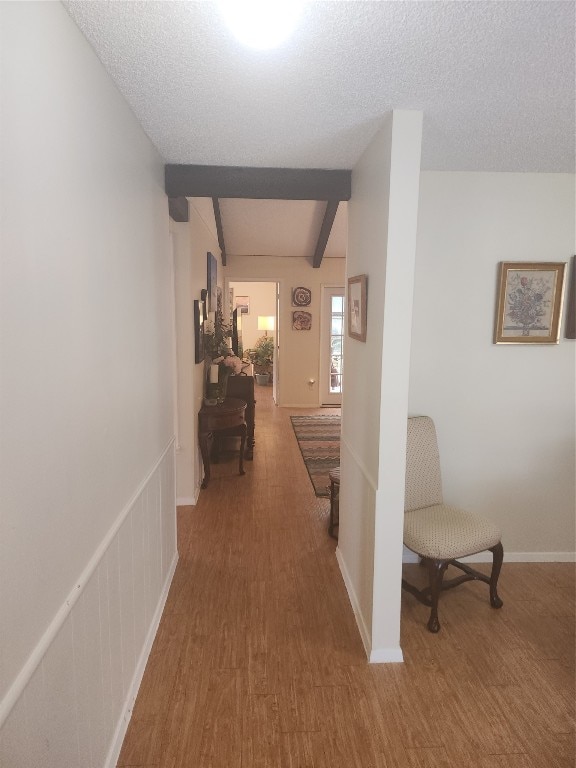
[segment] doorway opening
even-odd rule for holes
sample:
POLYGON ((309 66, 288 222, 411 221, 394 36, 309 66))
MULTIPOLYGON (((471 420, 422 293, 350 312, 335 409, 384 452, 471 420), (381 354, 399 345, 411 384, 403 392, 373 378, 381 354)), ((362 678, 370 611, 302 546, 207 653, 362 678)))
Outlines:
POLYGON ((231 319, 236 309, 236 326, 240 356, 244 359, 257 359, 253 353, 256 349, 264 349, 271 354, 270 366, 261 367, 256 364, 255 373, 261 372, 256 379, 257 386, 271 386, 274 403, 278 403, 280 382, 279 371, 279 348, 280 330, 278 320, 279 284, 275 281, 256 280, 231 280, 227 282, 229 314, 231 319), (264 372, 268 373, 267 379, 264 372))
POLYGON ((323 286, 322 293, 321 348, 320 357, 320 385, 321 405, 341 405, 343 382, 343 352, 345 296, 344 286, 323 286))

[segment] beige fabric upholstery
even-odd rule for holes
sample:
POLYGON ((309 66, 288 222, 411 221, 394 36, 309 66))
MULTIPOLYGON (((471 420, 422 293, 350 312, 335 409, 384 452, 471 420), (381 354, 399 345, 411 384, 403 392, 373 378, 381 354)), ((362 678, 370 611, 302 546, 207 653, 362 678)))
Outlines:
POLYGON ((426 558, 442 560, 454 559, 487 550, 499 543, 501 534, 497 526, 486 518, 443 504, 439 454, 433 420, 426 416, 408 418, 405 512, 404 521, 404 543, 407 548, 426 558))
POLYGON ((427 507, 405 513, 404 520, 404 543, 407 548, 426 558, 444 560, 455 559, 487 550, 499 543, 501 534, 497 526, 486 518, 452 507, 442 504, 427 507))
POLYGON ((409 511, 424 507, 443 503, 440 464, 435 428, 432 419, 426 416, 408 417, 406 469, 405 511, 409 511))

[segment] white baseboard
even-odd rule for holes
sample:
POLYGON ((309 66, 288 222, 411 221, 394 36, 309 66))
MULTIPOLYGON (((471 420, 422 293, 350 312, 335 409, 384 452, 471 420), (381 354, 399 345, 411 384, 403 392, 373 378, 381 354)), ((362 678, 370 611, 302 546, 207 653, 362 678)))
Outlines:
POLYGON ((199 497, 201 489, 200 484, 197 484, 194 490, 194 496, 186 497, 180 497, 176 499, 176 506, 195 506, 198 502, 199 497))
MULTIPOLYGON (((576 562, 576 553, 572 552, 508 552, 504 551, 504 562, 576 562)), ((482 555, 476 555, 469 558, 470 562, 483 562, 479 559, 482 555)), ((492 557, 488 556, 485 561, 490 562, 492 557)))
POLYGON ((176 499, 176 505, 177 507, 182 506, 192 506, 196 505, 197 501, 198 500, 193 497, 180 497, 176 499))
POLYGON ((281 403, 279 407, 285 408, 298 409, 304 410, 305 409, 315 409, 321 407, 318 403, 314 404, 290 403, 281 403))
POLYGON ((366 626, 360 607, 350 576, 340 549, 336 548, 336 556, 345 585, 364 647, 369 663, 380 663, 403 662, 403 655, 400 647, 390 648, 384 648, 372 649, 370 635, 366 626))
POLYGON ((127 730, 145 669, 160 622, 170 587, 178 561, 178 553, 176 552, 167 575, 159 601, 135 670, 121 716, 115 731, 114 737, 106 760, 104 768, 115 768, 127 730))
POLYGON ((400 647, 392 648, 373 649, 370 654, 369 659, 369 663, 402 663, 404 660, 402 651, 400 647))
POLYGON ((341 551, 337 546, 336 551, 336 556, 353 611, 367 657, 370 658, 371 651, 370 636, 363 617, 357 597, 355 593, 349 573, 341 551))
MULTIPOLYGON (((508 552, 504 551, 504 562, 524 563, 537 562, 576 562, 576 553, 572 552, 508 552)), ((492 556, 490 552, 487 551, 459 559, 463 562, 478 563, 492 563, 492 556)), ((418 563, 418 556, 414 553, 404 547, 403 558, 403 563, 418 563)))

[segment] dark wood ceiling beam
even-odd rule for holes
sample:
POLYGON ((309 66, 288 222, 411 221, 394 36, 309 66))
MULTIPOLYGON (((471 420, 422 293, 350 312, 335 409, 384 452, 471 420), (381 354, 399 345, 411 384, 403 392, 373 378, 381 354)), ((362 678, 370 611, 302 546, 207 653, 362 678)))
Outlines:
POLYGON ((186 197, 169 197, 169 214, 172 219, 177 222, 189 222, 189 204, 186 197))
POLYGON ((221 253, 222 266, 226 266, 226 252, 223 229, 220 207, 218 197, 213 197, 212 199, 218 240, 221 253))
POLYGON ((167 164, 165 168, 165 189, 168 197, 196 197, 227 198, 336 201, 349 200, 351 195, 351 170, 337 170, 235 167, 167 164))
POLYGON ((338 209, 339 201, 327 201, 325 215, 321 227, 312 263, 313 268, 320 268, 326 247, 332 228, 335 217, 338 209))

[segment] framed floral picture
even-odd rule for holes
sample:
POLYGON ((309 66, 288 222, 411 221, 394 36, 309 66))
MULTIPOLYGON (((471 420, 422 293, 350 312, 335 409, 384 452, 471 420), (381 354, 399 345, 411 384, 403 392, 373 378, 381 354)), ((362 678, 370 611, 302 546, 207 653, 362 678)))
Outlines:
POLYGON ((348 311, 348 333, 350 337, 358 340, 364 342, 366 341, 367 326, 367 275, 359 275, 348 279, 347 307, 348 311))
POLYGON ((497 310, 494 339, 494 344, 555 344, 559 343, 564 277, 566 264, 557 262, 501 262, 500 266, 497 310))

